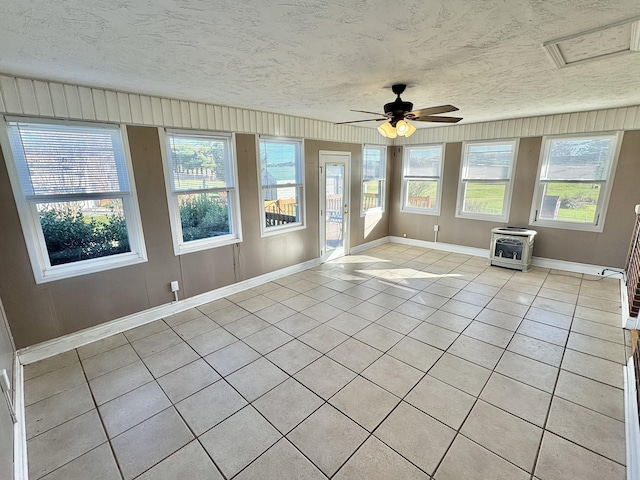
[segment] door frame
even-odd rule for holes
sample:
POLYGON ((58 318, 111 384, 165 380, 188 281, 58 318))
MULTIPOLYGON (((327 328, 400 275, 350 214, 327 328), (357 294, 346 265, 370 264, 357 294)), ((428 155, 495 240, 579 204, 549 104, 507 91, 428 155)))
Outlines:
POLYGON ((351 152, 341 151, 319 150, 319 231, 320 257, 323 262, 349 254, 350 221, 351 209, 350 186, 350 178, 351 152), (344 176, 344 187, 343 224, 343 248, 334 250, 329 253, 325 252, 326 242, 326 164, 344 164, 345 171, 344 176), (328 157, 343 157, 337 160, 328 157))

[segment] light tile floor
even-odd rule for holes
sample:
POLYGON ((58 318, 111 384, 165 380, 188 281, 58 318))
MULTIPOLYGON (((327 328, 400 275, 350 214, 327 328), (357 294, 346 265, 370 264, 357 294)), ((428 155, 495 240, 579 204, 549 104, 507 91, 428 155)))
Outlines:
POLYGON ((624 480, 625 458, 622 365, 627 357, 625 336, 620 326, 619 281, 538 268, 526 273, 486 266, 486 259, 394 244, 389 244, 248 290, 25 367, 25 385, 29 470, 31 480, 191 479, 435 479, 624 480))

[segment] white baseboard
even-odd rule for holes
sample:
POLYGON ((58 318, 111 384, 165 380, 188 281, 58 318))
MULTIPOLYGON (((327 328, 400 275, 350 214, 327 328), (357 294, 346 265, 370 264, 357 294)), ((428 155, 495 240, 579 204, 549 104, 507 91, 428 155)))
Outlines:
MULTIPOLYGON (((392 236, 389 236, 390 242, 439 250, 487 258, 489 257, 489 249, 480 248, 439 242, 435 242, 392 236)), ((587 274, 599 276, 604 269, 613 269, 609 267, 551 259, 533 256, 532 261, 533 266, 567 271, 570 272, 587 274)))
POLYGON ((539 267, 566 271, 568 272, 579 273, 597 276, 601 276, 603 270, 620 270, 611 267, 573 262, 537 257, 532 257, 532 265, 539 267))
POLYGON ((638 406, 635 375, 634 360, 632 355, 624 369, 625 412, 626 456, 627 480, 636 480, 640 479, 640 428, 638 412, 638 406))
POLYGON ((14 360, 14 389, 15 393, 14 404, 14 408, 17 419, 17 423, 14 424, 14 480, 28 480, 28 465, 26 435, 25 405, 24 394, 24 382, 23 367, 16 353, 14 360))
POLYGON ((87 344, 130 329, 204 304, 274 280, 312 268, 320 264, 322 260, 318 258, 255 277, 175 302, 155 307, 57 338, 18 350, 18 359, 23 366, 82 346, 87 344))
POLYGON ((488 249, 484 249, 440 242, 434 242, 394 236, 389 236, 391 243, 396 243, 444 251, 488 258, 488 249))
POLYGON ((384 244, 389 243, 389 237, 385 236, 375 240, 361 244, 357 246, 350 248, 350 254, 352 255, 384 244))

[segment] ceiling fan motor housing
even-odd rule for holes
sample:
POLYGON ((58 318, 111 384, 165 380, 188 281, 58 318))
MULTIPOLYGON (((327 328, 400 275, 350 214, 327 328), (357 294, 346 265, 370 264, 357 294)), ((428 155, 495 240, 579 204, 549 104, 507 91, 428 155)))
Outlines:
POLYGON ((392 90, 397 96, 396 100, 393 102, 385 104, 384 109, 385 115, 392 115, 392 125, 405 118, 405 113, 409 112, 413 110, 413 103, 409 102, 402 101, 400 96, 404 91, 407 85, 403 84, 397 84, 392 86, 392 90))
POLYGON ((391 114, 396 122, 404 118, 404 114, 413 110, 413 103, 402 101, 399 97, 393 102, 385 104, 384 109, 385 114, 391 114))

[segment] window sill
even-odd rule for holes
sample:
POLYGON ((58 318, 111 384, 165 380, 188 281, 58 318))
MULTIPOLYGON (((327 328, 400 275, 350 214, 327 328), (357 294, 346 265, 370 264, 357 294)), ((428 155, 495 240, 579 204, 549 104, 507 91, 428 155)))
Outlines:
POLYGON ((223 236, 205 239, 197 240, 179 244, 173 249, 176 256, 187 254, 234 244, 243 242, 241 235, 226 235, 223 236))
POLYGON ((146 254, 140 253, 125 253, 117 256, 87 260, 73 264, 69 264, 52 267, 40 274, 37 274, 43 270, 41 268, 39 272, 34 271, 35 280, 37 284, 46 283, 89 274, 98 273, 109 270, 137 264, 147 262, 146 254))
POLYGON ((508 215, 488 215, 490 214, 484 215, 480 214, 460 213, 456 213, 455 217, 457 218, 473 220, 480 221, 492 222, 497 223, 508 223, 509 219, 508 215))
POLYGON ((567 222, 548 220, 538 220, 530 223, 531 226, 538 227, 551 228, 569 230, 600 233, 604 230, 604 220, 598 225, 579 223, 567 222))
POLYGON ((267 229, 263 227, 261 233, 262 238, 276 235, 283 234, 306 229, 306 225, 303 223, 295 223, 295 224, 279 226, 275 227, 271 227, 267 229))
POLYGON ((414 208, 406 207, 404 207, 400 209, 402 213, 417 214, 435 216, 439 216, 440 214, 440 209, 429 209, 431 210, 414 208))
POLYGON ((376 209, 372 209, 366 210, 361 212, 360 216, 363 217, 374 215, 381 215, 385 212, 385 208, 374 208, 376 209))

